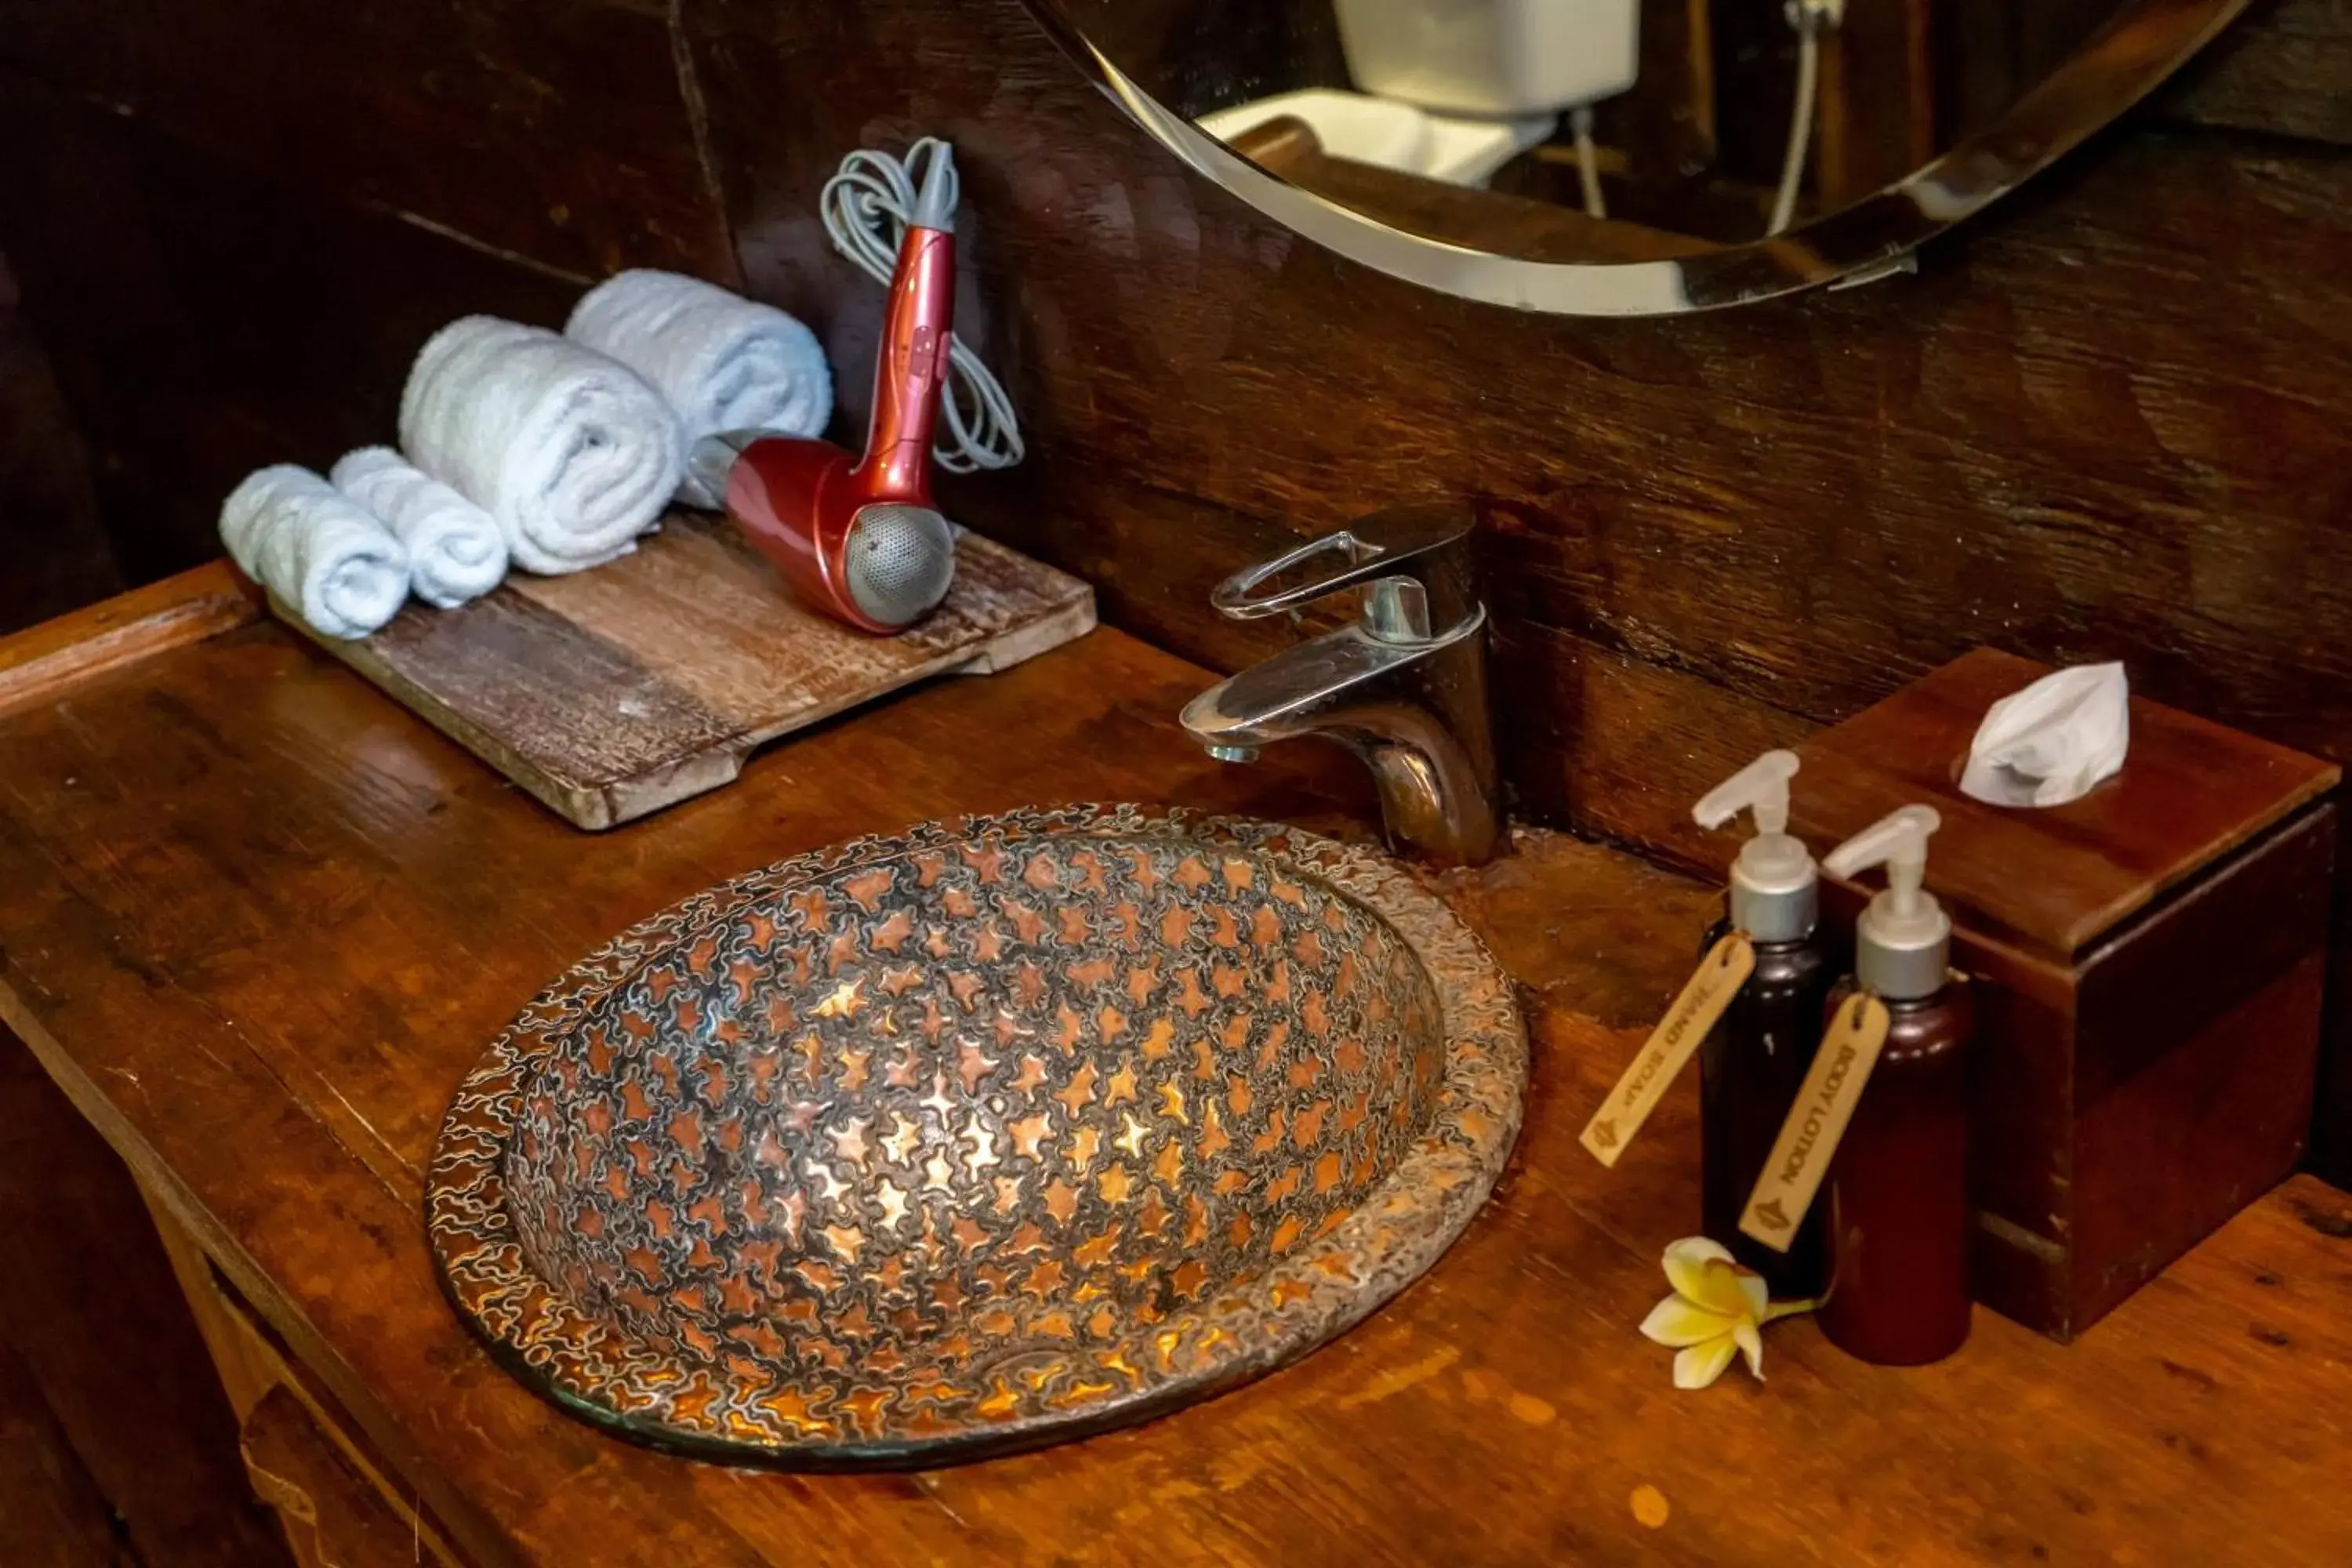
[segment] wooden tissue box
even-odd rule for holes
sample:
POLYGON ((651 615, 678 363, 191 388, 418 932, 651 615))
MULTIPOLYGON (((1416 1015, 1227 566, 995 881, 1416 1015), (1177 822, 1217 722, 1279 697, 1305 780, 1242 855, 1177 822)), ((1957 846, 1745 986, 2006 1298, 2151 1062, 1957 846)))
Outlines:
MULTIPOLYGON (((1959 793, 1959 768, 1987 707, 2050 671, 2028 660, 1981 648, 1802 746, 1793 825, 1821 853, 1906 802, 1925 802, 1943 814, 1927 879, 1955 920, 1954 963, 1977 984, 1979 1021, 1974 1082, 1975 1291, 1979 1301, 2057 1340, 2071 1340, 2298 1165, 2312 1125, 2336 828, 2334 765, 2152 702, 2133 699, 2131 748, 2124 770, 2078 802, 2049 809, 1994 808, 1959 793)), ((1842 920, 1859 912, 1861 890, 1830 886, 1823 906, 1842 920)))

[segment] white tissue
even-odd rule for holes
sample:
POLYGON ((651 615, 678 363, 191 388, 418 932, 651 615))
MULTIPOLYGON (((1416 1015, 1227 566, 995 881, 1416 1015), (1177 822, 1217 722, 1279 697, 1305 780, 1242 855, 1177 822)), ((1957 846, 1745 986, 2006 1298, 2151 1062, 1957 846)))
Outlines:
POLYGON ((2129 745, 2128 681, 2123 664, 2112 663, 2062 669, 1991 705, 1973 741, 1960 784, 1964 794, 1995 805, 2050 807, 2077 800, 2122 768, 2129 745))
POLYGON ((499 526, 515 565, 552 575, 598 566, 634 550, 634 540, 658 521, 683 475, 684 446, 677 420, 667 401, 632 369, 553 332, 488 317, 468 317, 446 326, 421 350, 404 393, 400 416, 401 445, 412 463, 488 511, 499 526))
POLYGON ((405 601, 409 588, 409 563, 404 547, 374 515, 311 471, 289 464, 257 470, 239 485, 224 503, 220 521, 221 539, 238 566, 324 635, 347 639, 365 637, 389 621, 405 601))
MULTIPOLYGON (((688 446, 705 437, 744 429, 803 437, 821 436, 831 416, 835 394, 830 367, 815 334, 791 315, 691 277, 653 270, 633 270, 617 275, 588 292, 576 306, 565 329, 571 339, 630 366, 665 395, 679 416, 688 446)), ((689 470, 678 494, 689 505, 716 509, 723 501, 689 470)))
POLYGON ((379 447, 356 449, 339 460, 329 476, 335 486, 375 515, 402 543, 409 555, 412 586, 418 596, 441 608, 455 608, 495 588, 507 574, 508 550, 499 525, 487 512, 414 466, 391 448, 379 447))

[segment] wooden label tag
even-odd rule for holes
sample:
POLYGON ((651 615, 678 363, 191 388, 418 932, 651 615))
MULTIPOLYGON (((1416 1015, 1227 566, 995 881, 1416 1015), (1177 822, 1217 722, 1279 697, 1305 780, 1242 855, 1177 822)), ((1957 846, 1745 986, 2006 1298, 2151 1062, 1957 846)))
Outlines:
POLYGON ((1665 1090, 1754 971, 1755 952, 1746 934, 1734 931, 1706 953, 1670 1009, 1584 1130, 1580 1141, 1603 1165, 1612 1167, 1661 1100, 1665 1090))
POLYGON ((1843 1005, 1830 1026, 1766 1163, 1739 1225, 1743 1233, 1777 1251, 1787 1252, 1818 1191, 1885 1044, 1891 1019, 1885 1005, 1878 997, 1863 992, 1843 1005))

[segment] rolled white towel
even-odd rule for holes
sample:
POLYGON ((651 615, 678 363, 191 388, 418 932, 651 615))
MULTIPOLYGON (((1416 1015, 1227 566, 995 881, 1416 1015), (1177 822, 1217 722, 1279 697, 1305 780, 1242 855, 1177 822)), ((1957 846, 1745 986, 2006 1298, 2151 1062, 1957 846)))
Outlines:
POLYGON ((346 639, 365 637, 389 621, 404 604, 409 590, 409 562, 402 543, 374 515, 320 476, 298 466, 281 465, 254 472, 232 492, 222 508, 219 532, 236 564, 324 635, 346 639))
POLYGON ((488 513, 414 466, 391 447, 377 447, 356 449, 340 459, 329 475, 334 486, 374 514, 402 543, 409 558, 412 587, 418 596, 443 609, 457 607, 495 588, 507 574, 508 551, 501 531, 488 513))
POLYGON ((414 464, 485 510, 499 524, 514 563, 537 574, 564 574, 600 565, 632 551, 634 539, 656 522, 679 485, 685 449, 677 419, 664 398, 628 367, 551 331, 488 317, 468 317, 444 327, 421 350, 404 393, 400 419, 401 447, 414 464))
MULTIPOLYGON (((834 381, 823 347, 808 327, 781 310, 747 300, 698 279, 650 269, 620 273, 590 291, 575 307, 565 331, 571 338, 634 368, 665 395, 678 416, 688 447, 705 436, 756 428, 797 436, 820 436, 832 417, 834 381)), ((689 504, 716 509, 722 500, 689 472, 678 495, 689 504)))

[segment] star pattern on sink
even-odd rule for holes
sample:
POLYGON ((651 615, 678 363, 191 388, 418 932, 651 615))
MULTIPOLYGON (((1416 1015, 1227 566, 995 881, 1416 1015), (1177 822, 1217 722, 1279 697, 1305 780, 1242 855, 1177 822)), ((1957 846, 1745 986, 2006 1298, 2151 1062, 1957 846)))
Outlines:
POLYGON ((1368 1310, 1432 1262, 1482 1200, 1517 1133, 1526 1043, 1507 983, 1467 931, 1391 862, 1282 828, 1126 808, 1083 808, 919 828, 897 840, 862 840, 740 879, 643 925, 573 970, 503 1035, 455 1102, 429 1184, 433 1239, 462 1313, 525 1373, 637 1435, 715 1454, 874 1461, 1009 1447, 1142 1414, 1302 1352, 1368 1310))

